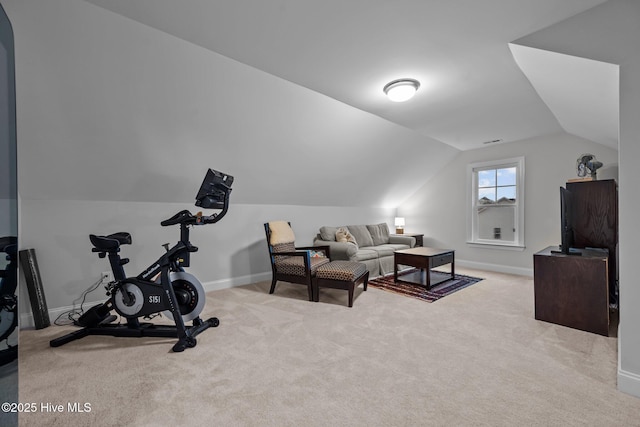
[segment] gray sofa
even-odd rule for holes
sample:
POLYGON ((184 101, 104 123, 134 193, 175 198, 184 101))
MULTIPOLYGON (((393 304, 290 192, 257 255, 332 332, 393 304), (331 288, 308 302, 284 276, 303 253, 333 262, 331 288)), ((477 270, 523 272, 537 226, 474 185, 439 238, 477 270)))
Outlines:
POLYGON ((369 271, 369 277, 375 277, 393 272, 394 251, 401 249, 407 249, 415 246, 415 238, 408 236, 390 235, 387 223, 368 225, 353 225, 337 227, 327 226, 321 227, 319 233, 314 240, 314 246, 330 246, 331 260, 345 260, 362 262, 366 264, 369 271), (349 232, 355 239, 356 243, 336 241, 336 231, 342 227, 347 228, 349 232))

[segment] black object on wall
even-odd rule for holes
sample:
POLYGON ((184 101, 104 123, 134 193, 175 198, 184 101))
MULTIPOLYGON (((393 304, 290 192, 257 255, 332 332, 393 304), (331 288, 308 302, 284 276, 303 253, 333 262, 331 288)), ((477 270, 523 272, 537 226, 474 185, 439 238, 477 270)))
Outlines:
POLYGON ((50 326, 50 321, 41 278, 34 249, 29 249, 19 251, 20 264, 25 277, 31 305, 36 329, 42 329, 50 326))

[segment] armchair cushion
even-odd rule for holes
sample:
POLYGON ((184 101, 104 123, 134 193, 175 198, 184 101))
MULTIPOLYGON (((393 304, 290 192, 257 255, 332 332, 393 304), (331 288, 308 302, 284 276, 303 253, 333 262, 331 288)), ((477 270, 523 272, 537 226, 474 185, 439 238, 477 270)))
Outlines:
POLYGON ((273 221, 268 223, 271 234, 269 243, 274 247, 279 244, 285 243, 289 243, 293 244, 295 241, 295 235, 291 227, 288 222, 284 221, 273 221))
POLYGON ((289 242, 285 243, 280 243, 272 245, 273 247, 273 252, 276 253, 289 252, 293 252, 296 250, 294 242, 289 242))
MULTIPOLYGON (((292 256, 290 257, 276 259, 275 264, 278 273, 305 277, 304 276, 306 275, 304 261, 303 257, 297 256, 292 256)), ((314 275, 317 268, 322 265, 327 264, 330 262, 329 258, 323 257, 310 257, 312 275, 314 275)))

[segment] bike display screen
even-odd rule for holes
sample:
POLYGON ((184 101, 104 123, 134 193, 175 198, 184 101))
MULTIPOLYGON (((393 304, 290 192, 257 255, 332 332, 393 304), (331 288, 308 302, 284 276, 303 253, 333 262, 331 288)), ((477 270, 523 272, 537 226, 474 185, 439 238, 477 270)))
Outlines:
POLYGON ((203 208, 212 209, 223 209, 225 204, 225 200, 228 196, 234 179, 233 176, 211 169, 209 169, 196 196, 196 201, 195 205, 203 208))

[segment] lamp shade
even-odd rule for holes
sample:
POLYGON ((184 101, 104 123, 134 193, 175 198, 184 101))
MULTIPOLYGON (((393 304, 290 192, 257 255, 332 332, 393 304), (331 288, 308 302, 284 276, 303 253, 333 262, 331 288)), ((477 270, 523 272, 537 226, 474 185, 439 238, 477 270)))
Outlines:
POLYGON ((405 225, 405 219, 402 217, 396 217, 395 220, 395 224, 393 224, 397 227, 404 227, 405 225))
POLYGON ((383 90, 390 100, 394 102, 403 102, 408 100, 413 97, 420 86, 420 84, 417 80, 413 79, 399 79, 391 82, 386 85, 383 90))

